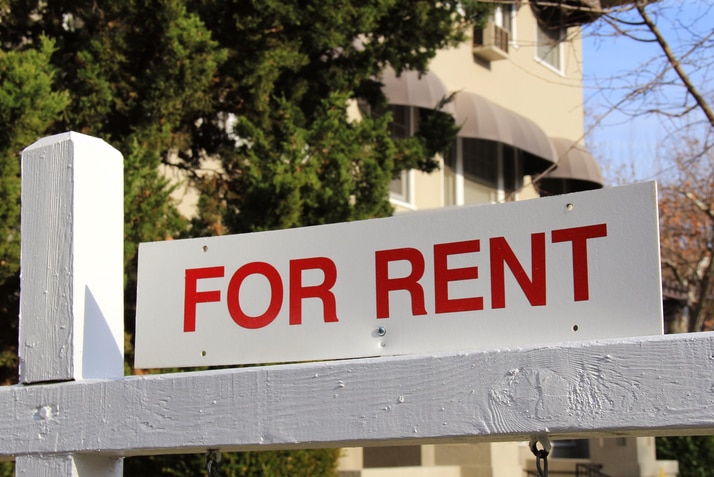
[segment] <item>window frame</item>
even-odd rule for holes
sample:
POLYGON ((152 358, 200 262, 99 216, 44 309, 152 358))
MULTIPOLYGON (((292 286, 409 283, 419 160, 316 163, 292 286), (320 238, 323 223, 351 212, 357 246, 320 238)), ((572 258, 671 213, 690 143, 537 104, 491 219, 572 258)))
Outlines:
POLYGON ((444 169, 449 168, 453 178, 453 186, 447 187, 445 183, 443 189, 444 194, 443 203, 450 205, 469 205, 474 203, 466 201, 466 190, 469 183, 490 189, 492 193, 490 203, 498 203, 513 200, 517 200, 519 191, 523 184, 524 174, 523 167, 524 157, 522 151, 501 142, 459 137, 448 157, 444 158, 444 169), (474 155, 473 160, 478 154, 479 150, 483 153, 488 153, 491 163, 487 168, 467 167, 465 155, 470 149, 474 155), (491 173, 490 177, 480 173, 491 173), (446 196, 446 194, 454 194, 454 197, 446 196), (465 141, 474 141, 471 145, 465 141), (506 177, 507 172, 511 177, 506 177))
MULTIPOLYGON (((418 126, 418 108, 413 106, 405 105, 389 105, 388 107, 392 114, 392 124, 390 124, 390 133, 393 138, 406 138, 414 135, 418 126), (393 127, 397 118, 396 108, 405 108, 406 116, 406 124, 400 124, 396 126, 402 130, 402 134, 395 134, 393 127)), ((403 207, 413 209, 415 208, 414 174, 414 170, 406 170, 401 172, 400 177, 391 181, 389 185, 389 196, 390 202, 403 207), (400 191, 396 191, 393 187, 397 181, 402 181, 399 187, 400 191)))
POLYGON ((536 61, 559 74, 564 76, 565 66, 565 62, 563 45, 567 37, 567 28, 557 28, 557 36, 552 34, 550 30, 545 29, 540 22, 537 22, 535 47, 535 57, 536 61), (549 58, 554 51, 558 65, 553 64, 553 61, 549 58), (547 54, 542 54, 541 50, 546 46, 550 46, 547 54), (543 41, 544 37, 549 39, 550 43, 545 45, 543 41))
POLYGON ((516 26, 517 10, 515 4, 503 4, 501 5, 497 5, 492 15, 492 22, 509 33, 509 45, 517 48, 517 30, 516 26))

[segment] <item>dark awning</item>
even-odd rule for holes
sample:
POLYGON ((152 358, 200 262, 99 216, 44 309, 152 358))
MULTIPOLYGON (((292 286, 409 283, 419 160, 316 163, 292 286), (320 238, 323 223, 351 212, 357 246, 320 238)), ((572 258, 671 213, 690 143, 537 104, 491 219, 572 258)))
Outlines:
POLYGON ((545 132, 534 122, 511 110, 497 104, 483 97, 471 92, 461 92, 455 97, 457 126, 461 127, 458 137, 488 140, 503 143, 521 150, 527 155, 524 165, 527 174, 532 174, 544 171, 557 162, 557 156, 554 148, 545 132))
POLYGON ((602 188, 604 183, 601 168, 591 154, 585 149, 574 141, 562 138, 551 138, 551 142, 555 148, 559 158, 557 168, 543 177, 540 181, 539 188, 551 194, 581 191, 602 188))
MULTIPOLYGON (((392 68, 388 68, 383 71, 381 79, 383 85, 382 90, 390 104, 396 105, 411 106, 429 109, 437 108, 442 100, 451 94, 441 80, 432 71, 421 74, 416 71, 404 71, 398 77, 392 68)), ((451 114, 455 114, 454 105, 450 102, 441 107, 441 111, 451 114)))
MULTIPOLYGON (((602 14, 601 0, 560 0, 556 3, 551 0, 530 0, 530 4, 533 12, 540 24, 547 29, 557 29, 570 27, 590 23, 598 19, 602 14)), ((612 3, 628 3, 630 2, 621 1, 612 3)))

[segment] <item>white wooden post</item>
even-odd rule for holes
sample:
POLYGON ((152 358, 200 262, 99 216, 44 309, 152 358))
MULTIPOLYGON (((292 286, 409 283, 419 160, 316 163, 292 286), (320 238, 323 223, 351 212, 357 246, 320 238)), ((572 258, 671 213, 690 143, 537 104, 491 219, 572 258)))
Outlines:
MULTIPOLYGON (((123 162, 121 154, 102 140, 73 132, 69 132, 40 140, 24 150, 22 156, 21 273, 20 327, 19 338, 20 382, 24 385, 95 378, 117 378, 123 375, 123 162)), ((122 461, 119 457, 82 456, 70 453, 42 456, 21 454, 16 456, 16 476, 122 476, 122 461)), ((58 400, 48 399, 35 406, 32 418, 48 427, 67 411, 58 400)))

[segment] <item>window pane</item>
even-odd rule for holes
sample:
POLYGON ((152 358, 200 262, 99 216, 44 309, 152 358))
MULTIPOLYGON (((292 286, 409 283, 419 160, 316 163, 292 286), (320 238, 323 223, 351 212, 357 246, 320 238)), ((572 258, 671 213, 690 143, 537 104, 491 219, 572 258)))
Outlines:
POLYGON ((545 29, 539 23, 538 27, 537 46, 537 52, 538 58, 549 64, 555 68, 561 70, 560 44, 564 37, 563 30, 558 28, 550 29, 545 29))
POLYGON ((403 199, 405 194, 404 195, 405 190, 406 178, 406 172, 403 170, 397 178, 393 179, 390 183, 390 192, 394 195, 398 196, 398 197, 403 199))
POLYGON ((498 186, 498 144, 494 142, 468 138, 464 138, 462 142, 463 167, 464 177, 477 181, 495 188, 498 186))
POLYGON ((390 132, 392 138, 405 138, 409 137, 410 129, 410 107, 406 106, 390 105, 389 109, 392 113, 392 121, 389 126, 390 132))
MULTIPOLYGON (((392 121, 389 127, 391 137, 395 139, 409 138, 411 130, 411 107, 399 105, 390 105, 389 108, 392 114, 392 121)), ((409 175, 407 171, 403 171, 397 178, 393 179, 390 185, 390 197, 401 201, 408 202, 412 199, 409 196, 409 175)))
POLYGON ((521 152, 515 148, 507 145, 503 145, 503 163, 504 185, 504 190, 509 193, 517 190, 522 186, 523 172, 523 156, 521 152))
POLYGON ((451 206, 456 205, 456 164, 457 144, 453 143, 444 159, 444 168, 443 172, 444 184, 444 206, 451 206))
POLYGON ((513 35, 512 20, 512 15, 513 5, 500 5, 495 8, 497 8, 495 16, 496 24, 508 32, 510 37, 514 36, 513 35))

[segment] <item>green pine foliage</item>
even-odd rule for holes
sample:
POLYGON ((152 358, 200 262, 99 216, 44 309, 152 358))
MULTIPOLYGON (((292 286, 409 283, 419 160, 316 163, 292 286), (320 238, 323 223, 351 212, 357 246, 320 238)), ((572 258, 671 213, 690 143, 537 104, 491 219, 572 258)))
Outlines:
MULTIPOLYGON (((203 2, 197 9, 218 42, 228 51, 228 60, 219 67, 219 114, 201 122, 190 158, 199 158, 203 152, 220 156, 225 174, 210 177, 207 184, 196 183, 199 188, 221 194, 222 225, 233 233, 385 216, 391 213, 386 191, 390 180, 405 169, 414 168, 430 171, 437 167, 432 158, 434 152, 443 152, 457 132, 452 116, 436 111, 424 114, 425 126, 419 137, 393 141, 386 126, 389 118, 352 122, 345 112, 348 100, 362 99, 375 112, 387 106, 380 90, 379 74, 387 64, 399 72, 408 68, 423 70, 438 49, 462 41, 468 13, 468 20, 484 19, 488 8, 476 2, 443 2, 400 0, 375 0, 358 2, 332 1, 318 3, 290 1, 232 2, 203 2), (217 134, 226 115, 237 117, 231 134, 217 134), (250 44, 252 49, 231 48, 236 44, 250 44)), ((195 235, 212 231, 204 226, 193 231, 195 235)))
POLYGON ((656 438, 656 447, 657 459, 662 459, 677 460, 679 463, 679 477, 707 477, 711 476, 714 468, 714 436, 678 436, 676 437, 660 437, 656 438))
MULTIPOLYGON (((218 474, 224 477, 332 477, 336 475, 336 463, 340 453, 340 449, 316 449, 312 450, 268 451, 259 452, 223 453, 218 464, 218 474)), ((126 458, 124 464, 124 475, 145 475, 154 477, 202 477, 206 475, 206 456, 195 454, 178 459, 174 456, 158 456, 151 459, 141 458, 126 458)))
POLYGON ((53 42, 45 37, 41 37, 35 48, 0 51, 0 120, 3 126, 0 130, 0 195, 3 199, 0 205, 0 281, 4 281, 16 275, 19 268, 19 251, 20 237, 19 224, 20 168, 19 155, 22 149, 32 143, 36 138, 44 133, 61 114, 68 102, 67 95, 53 90, 53 81, 56 70, 49 62, 54 48, 53 42))
MULTIPOLYGON (((452 117, 437 110, 422 112, 422 128, 414 138, 395 140, 389 134, 390 113, 366 115, 358 122, 346 112, 358 102, 367 111, 385 111, 387 103, 380 90, 379 75, 384 68, 425 70, 437 50, 462 41, 470 25, 484 20, 492 7, 473 0, 121 0, 0 0, 0 189, 3 199, 0 206, 0 373, 5 384, 16 380, 19 246, 19 152, 41 136, 71 130, 101 137, 121 151, 125 159, 125 236, 127 372, 131 371, 138 242, 184 237, 276 229, 387 216, 392 212, 388 199, 388 183, 404 169, 415 168, 431 172, 437 165, 432 159, 434 152, 444 152, 457 132, 452 117), (170 196, 175 187, 161 169, 180 173, 201 193, 196 215, 190 221, 180 215, 170 196), (220 167, 207 173, 202 168, 209 157, 220 167)), ((295 451, 224 454, 220 475, 241 476, 333 476, 338 450, 295 451)), ((127 458, 126 475, 205 476, 204 455, 127 458)))
POLYGON ((246 121, 241 121, 237 129, 255 139, 252 143, 237 150, 228 166, 231 169, 240 167, 240 174, 236 174, 231 182, 232 189, 241 191, 241 196, 229 198, 224 216, 225 223, 232 231, 256 231, 361 219, 389 215, 391 211, 388 201, 384 200, 393 169, 392 158, 395 148, 386 134, 386 118, 348 122, 346 111, 346 99, 344 95, 330 94, 322 103, 309 129, 298 126, 294 118, 300 116, 287 101, 278 101, 277 115, 282 116, 278 138, 269 136, 246 121), (275 148, 275 141, 280 138, 280 145, 275 148))

